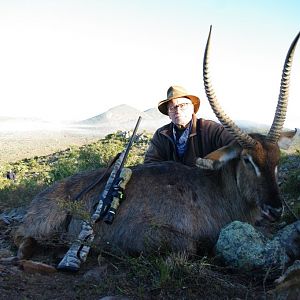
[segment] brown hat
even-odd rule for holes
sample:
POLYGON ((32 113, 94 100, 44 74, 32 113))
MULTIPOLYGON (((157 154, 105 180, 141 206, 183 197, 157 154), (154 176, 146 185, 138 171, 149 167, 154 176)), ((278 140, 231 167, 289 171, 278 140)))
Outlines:
POLYGON ((163 100, 158 103, 158 107, 159 111, 163 114, 168 115, 168 112, 167 103, 171 100, 179 98, 189 98, 194 106, 194 112, 195 114, 198 110, 200 105, 200 100, 198 97, 191 95, 188 94, 186 90, 182 87, 178 86, 172 86, 168 89, 167 94, 167 99, 163 100))

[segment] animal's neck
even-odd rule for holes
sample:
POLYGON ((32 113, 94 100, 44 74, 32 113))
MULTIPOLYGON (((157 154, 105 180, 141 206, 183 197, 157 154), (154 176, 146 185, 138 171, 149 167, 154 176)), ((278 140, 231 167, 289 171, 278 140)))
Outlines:
POLYGON ((255 205, 251 204, 251 200, 245 198, 245 194, 238 188, 237 175, 236 177, 237 172, 236 170, 238 161, 234 160, 224 166, 219 172, 219 183, 222 188, 222 193, 224 196, 224 201, 226 201, 228 205, 228 209, 227 211, 228 215, 232 220, 236 220, 236 216, 238 215, 241 221, 245 221, 250 223, 254 223, 258 216, 259 209, 255 205))

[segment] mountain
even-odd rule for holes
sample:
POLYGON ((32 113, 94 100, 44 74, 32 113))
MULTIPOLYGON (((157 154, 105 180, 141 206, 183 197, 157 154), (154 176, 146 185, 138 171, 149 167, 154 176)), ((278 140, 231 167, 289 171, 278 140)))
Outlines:
POLYGON ((165 124, 169 121, 168 117, 163 115, 159 112, 157 108, 152 108, 145 111, 141 111, 132 107, 128 105, 123 104, 112 108, 103 113, 93 117, 77 122, 76 121, 76 125, 82 126, 95 127, 105 129, 109 128, 113 130, 117 130, 132 129, 139 116, 143 117, 141 127, 144 130, 150 130, 152 131, 165 124))
POLYGON ((136 109, 128 105, 124 104, 114 107, 103 113, 88 119, 83 120, 79 122, 78 123, 78 124, 95 126, 110 123, 119 123, 126 122, 134 120, 137 120, 140 115, 144 119, 151 119, 151 117, 147 115, 147 114, 136 109))
POLYGON ((243 120, 235 120, 236 125, 242 129, 243 130, 249 133, 255 132, 263 134, 266 134, 270 128, 270 126, 265 124, 259 123, 253 121, 243 120))
POLYGON ((153 119, 164 119, 169 118, 160 113, 158 109, 156 108, 151 108, 149 109, 144 111, 144 113, 145 113, 153 119))

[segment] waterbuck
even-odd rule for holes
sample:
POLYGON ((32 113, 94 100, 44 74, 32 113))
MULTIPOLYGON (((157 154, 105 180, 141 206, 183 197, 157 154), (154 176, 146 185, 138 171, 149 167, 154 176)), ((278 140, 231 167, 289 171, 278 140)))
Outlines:
MULTIPOLYGON (((94 246, 99 249, 106 247, 129 254, 148 253, 159 250, 184 251, 190 254, 213 246, 217 239, 221 228, 232 221, 237 220, 253 223, 263 216, 273 221, 281 216, 282 206, 277 183, 277 169, 280 153, 278 144, 291 140, 296 132, 281 133, 285 117, 288 98, 288 90, 291 65, 295 47, 299 38, 299 33, 291 45, 286 58, 283 71, 279 98, 273 123, 269 132, 266 136, 259 134, 246 134, 223 112, 217 100, 209 78, 209 66, 208 61, 211 31, 207 43, 203 62, 205 88, 211 107, 221 123, 235 138, 236 142, 220 149, 203 158, 198 158, 194 167, 189 167, 172 161, 132 167, 132 177, 126 188, 126 199, 120 206, 113 224, 109 225, 102 222, 96 223, 94 246)), ((63 200, 72 201, 77 194, 102 174, 103 169, 78 174, 57 182, 36 196, 33 200, 23 223, 16 232, 16 242, 19 246, 19 258, 27 257, 30 248, 36 241, 41 243, 59 235, 66 241, 71 241, 78 236, 81 221, 73 217, 69 223, 69 212, 58 204, 63 200)), ((98 201, 100 194, 104 187, 102 182, 81 197, 88 211, 92 212, 94 204, 98 201)))

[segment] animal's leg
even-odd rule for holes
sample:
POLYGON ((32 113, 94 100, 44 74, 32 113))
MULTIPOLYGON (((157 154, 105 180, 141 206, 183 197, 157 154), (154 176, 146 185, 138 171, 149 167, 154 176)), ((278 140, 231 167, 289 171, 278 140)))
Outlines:
POLYGON ((18 249, 17 256, 18 259, 27 259, 31 257, 32 256, 35 249, 37 243, 35 239, 31 237, 28 237, 23 239, 18 249))

